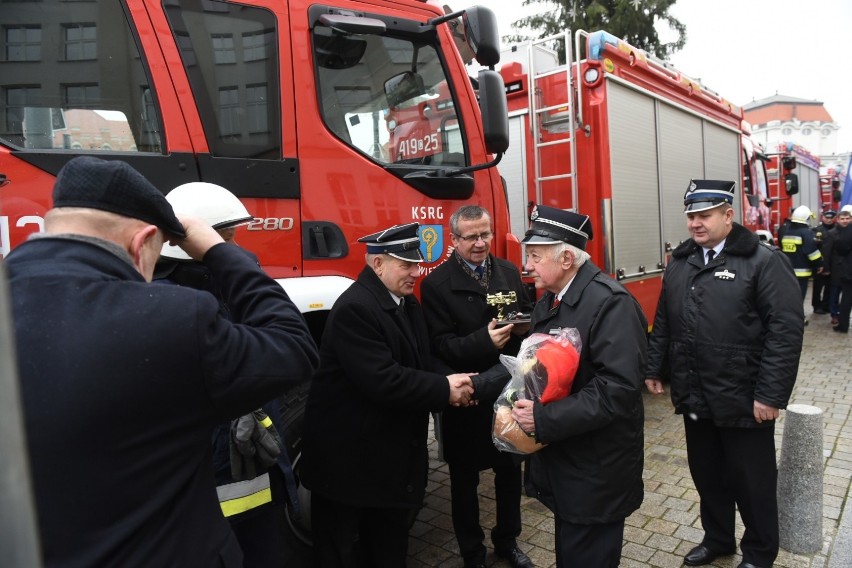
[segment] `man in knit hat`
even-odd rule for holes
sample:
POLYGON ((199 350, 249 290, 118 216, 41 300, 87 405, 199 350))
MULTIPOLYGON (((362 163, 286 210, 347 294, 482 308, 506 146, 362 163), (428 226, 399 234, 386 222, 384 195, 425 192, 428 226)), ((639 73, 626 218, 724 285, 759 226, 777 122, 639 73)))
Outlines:
POLYGON ((235 247, 225 244, 213 228, 200 219, 177 218, 163 194, 127 163, 78 156, 58 173, 53 195, 54 207, 45 214, 45 231, 17 247, 6 257, 23 408, 44 564, 51 566, 242 566, 243 555, 219 506, 213 475, 210 435, 215 424, 244 415, 284 392, 293 381, 313 372, 317 362, 316 347, 301 315, 281 287, 235 247), (164 240, 179 244, 191 257, 211 268, 232 308, 233 321, 221 316, 217 300, 209 293, 188 288, 149 284, 164 240))

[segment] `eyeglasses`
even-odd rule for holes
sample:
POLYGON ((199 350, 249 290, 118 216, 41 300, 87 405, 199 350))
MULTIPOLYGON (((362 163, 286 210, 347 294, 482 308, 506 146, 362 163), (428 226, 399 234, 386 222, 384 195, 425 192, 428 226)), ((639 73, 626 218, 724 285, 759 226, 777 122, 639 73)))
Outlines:
POLYGON ((493 232, 488 231, 476 234, 464 236, 453 233, 455 237, 465 242, 475 243, 481 239, 484 242, 488 242, 493 236, 493 232))

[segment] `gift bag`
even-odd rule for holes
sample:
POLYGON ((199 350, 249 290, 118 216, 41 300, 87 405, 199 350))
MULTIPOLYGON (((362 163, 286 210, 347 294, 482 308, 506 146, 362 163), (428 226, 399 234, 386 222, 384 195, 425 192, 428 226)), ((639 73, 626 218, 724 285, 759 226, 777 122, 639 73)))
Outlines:
POLYGON ((520 399, 539 401, 544 405, 569 395, 579 363, 581 340, 577 328, 564 328, 555 335, 536 333, 529 336, 522 343, 517 357, 501 355, 500 360, 510 373, 511 378, 494 404, 494 420, 492 434, 493 441, 498 450, 522 454, 534 453, 547 445, 537 442, 534 436, 523 431, 514 419, 511 413, 515 402, 520 399))

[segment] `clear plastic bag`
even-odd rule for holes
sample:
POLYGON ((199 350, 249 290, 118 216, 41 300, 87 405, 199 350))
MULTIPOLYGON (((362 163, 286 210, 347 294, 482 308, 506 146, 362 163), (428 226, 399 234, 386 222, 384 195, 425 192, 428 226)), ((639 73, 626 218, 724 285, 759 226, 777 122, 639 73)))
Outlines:
POLYGON ((517 357, 501 355, 500 360, 510 373, 511 378, 494 404, 494 420, 492 434, 493 441, 498 450, 521 454, 534 453, 547 445, 537 442, 534 436, 523 431, 510 413, 515 402, 520 399, 539 401, 544 405, 569 395, 579 363, 581 340, 577 328, 563 328, 555 335, 536 333, 529 336, 522 343, 517 357))

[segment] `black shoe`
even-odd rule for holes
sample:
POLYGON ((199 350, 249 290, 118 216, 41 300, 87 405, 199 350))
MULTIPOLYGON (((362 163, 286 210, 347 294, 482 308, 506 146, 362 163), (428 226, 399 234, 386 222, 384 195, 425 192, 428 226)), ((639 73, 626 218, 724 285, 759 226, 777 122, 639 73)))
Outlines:
POLYGON ((744 562, 741 562, 738 566, 738 568, 761 568, 753 564, 744 562))
POLYGON ((485 556, 487 555, 483 552, 479 555, 475 556, 464 559, 464 568, 486 568, 485 556))
POLYGON ((842 329, 838 327, 833 327, 832 329, 834 332, 843 333, 845 334, 848 333, 848 329, 842 329))
POLYGON ((506 559, 513 568, 534 568, 534 565, 530 558, 516 546, 505 549, 495 549, 495 554, 499 557, 506 559))
POLYGON ((688 566, 700 566, 709 564, 718 557, 733 554, 735 550, 724 552, 716 552, 703 545, 700 545, 693 548, 684 558, 684 564, 688 566))
POLYGON ((813 309, 813 313, 819 315, 823 315, 828 313, 826 310, 820 307, 821 308, 815 308, 813 309))

